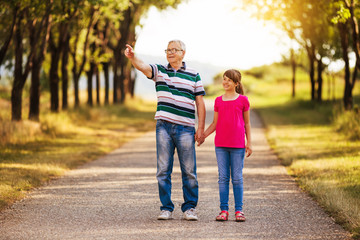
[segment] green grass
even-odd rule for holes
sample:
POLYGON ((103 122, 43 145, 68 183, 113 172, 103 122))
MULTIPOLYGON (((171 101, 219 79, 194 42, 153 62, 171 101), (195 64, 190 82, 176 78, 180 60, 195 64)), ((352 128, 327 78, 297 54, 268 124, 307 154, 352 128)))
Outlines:
POLYGON ((156 106, 152 103, 147 103, 140 100, 129 100, 129 104, 90 108, 85 106, 75 110, 73 109, 55 114, 45 110, 41 113, 40 122, 35 122, 26 120, 16 123, 10 121, 9 101, 4 98, 0 100, 1 109, 0 115, 0 211, 25 196, 28 191, 43 184, 55 177, 59 177, 67 171, 108 153, 130 140, 155 127, 154 114, 156 106))
MULTIPOLYGON (((336 77, 335 88, 328 93, 329 85, 325 75, 323 98, 324 102, 322 104, 310 101, 310 85, 307 74, 302 71, 298 71, 296 86, 296 98, 291 98, 291 78, 290 69, 276 64, 255 69, 253 75, 250 70, 243 73, 243 80, 252 108, 259 112, 267 128, 267 137, 270 144, 281 161, 283 165, 287 167, 289 174, 293 176, 301 188, 310 194, 330 214, 343 226, 352 233, 354 239, 360 239, 360 142, 356 131, 360 127, 355 114, 348 116, 346 112, 340 111, 334 111, 341 106, 344 86, 344 82, 340 75, 336 77), (339 130, 339 126, 342 122, 346 122, 340 126, 351 126, 347 131, 339 130), (349 136, 349 132, 354 132, 357 137, 349 136)), ((221 95, 221 85, 208 87, 210 95, 221 95)), ((357 84, 354 90, 355 104, 359 105, 360 99, 360 88, 357 84)))

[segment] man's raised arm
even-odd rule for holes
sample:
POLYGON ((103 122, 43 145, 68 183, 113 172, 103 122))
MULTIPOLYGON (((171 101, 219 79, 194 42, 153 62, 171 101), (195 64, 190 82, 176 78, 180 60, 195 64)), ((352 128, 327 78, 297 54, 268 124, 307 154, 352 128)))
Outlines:
POLYGON ((140 59, 136 57, 133 48, 128 44, 126 44, 125 56, 129 59, 134 67, 143 73, 143 74, 149 78, 153 77, 152 76, 152 69, 150 65, 145 63, 140 59))

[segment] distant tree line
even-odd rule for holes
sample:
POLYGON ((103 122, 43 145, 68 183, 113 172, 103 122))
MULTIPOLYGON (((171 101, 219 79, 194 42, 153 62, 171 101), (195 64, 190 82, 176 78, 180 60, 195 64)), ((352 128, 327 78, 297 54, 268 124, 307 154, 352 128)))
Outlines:
MULTIPOLYGON (((243 5, 247 10, 252 9, 259 19, 272 22, 285 31, 290 38, 298 43, 307 54, 308 64, 308 68, 311 90, 311 100, 322 102, 323 71, 326 69, 325 59, 334 60, 342 59, 344 63, 344 81, 345 85, 344 89, 343 102, 345 109, 349 110, 353 108, 353 91, 360 66, 360 41, 359 28, 360 8, 359 1, 355 0, 259 0, 255 1, 249 0, 243 0, 243 5), (349 53, 355 53, 355 67, 351 70, 349 53)), ((293 96, 295 93, 295 73, 297 64, 296 59, 296 55, 292 49, 290 56, 293 72, 293 96)))
POLYGON ((42 83, 41 76, 45 73, 50 92, 50 110, 58 113, 60 104, 60 87, 62 91, 62 109, 68 109, 68 91, 71 79, 74 87, 75 108, 80 105, 79 92, 79 78, 85 73, 87 77, 88 98, 87 104, 93 106, 93 78, 96 83, 96 103, 100 104, 100 73, 104 73, 105 85, 104 104, 109 104, 110 71, 113 71, 113 103, 123 103, 126 95, 133 95, 135 79, 131 65, 124 56, 123 51, 127 42, 135 44, 136 38, 135 28, 139 23, 141 16, 152 6, 162 9, 169 7, 176 7, 182 0, 0 0, 0 66, 5 65, 14 72, 11 95, 12 120, 17 121, 22 119, 22 95, 26 80, 30 78, 30 92, 29 119, 39 120, 40 104, 40 88, 42 83))

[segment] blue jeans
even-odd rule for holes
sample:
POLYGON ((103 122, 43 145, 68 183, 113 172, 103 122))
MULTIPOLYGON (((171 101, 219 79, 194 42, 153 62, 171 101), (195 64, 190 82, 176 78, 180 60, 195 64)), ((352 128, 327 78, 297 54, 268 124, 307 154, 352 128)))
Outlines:
POLYGON ((198 198, 198 185, 196 169, 195 138, 194 140, 195 128, 171 123, 163 120, 158 120, 156 126, 156 136, 157 158, 157 173, 156 175, 158 182, 160 200, 163 205, 159 208, 162 210, 167 210, 172 212, 174 209, 174 205, 171 199, 171 190, 172 186, 171 179, 171 174, 173 169, 174 155, 175 149, 176 147, 179 160, 182 176, 183 196, 184 202, 181 208, 183 212, 191 208, 195 208, 197 206, 198 198))
POLYGON ((215 150, 217 159, 218 167, 219 180, 218 181, 219 186, 220 202, 220 209, 228 211, 229 209, 228 200, 229 202, 229 185, 230 177, 231 175, 235 204, 235 211, 241 211, 243 206, 243 177, 242 172, 244 164, 245 148, 234 148, 220 147, 216 147, 215 150))

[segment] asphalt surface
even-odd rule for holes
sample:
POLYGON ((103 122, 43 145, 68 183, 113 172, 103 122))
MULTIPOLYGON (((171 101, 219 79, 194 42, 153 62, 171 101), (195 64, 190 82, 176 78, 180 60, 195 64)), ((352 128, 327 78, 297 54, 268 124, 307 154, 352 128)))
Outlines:
MULTIPOLYGON (((253 155, 245 160, 244 177, 244 210, 247 220, 242 223, 235 222, 232 190, 230 194, 230 214, 228 222, 216 222, 215 218, 219 211, 219 202, 217 178, 217 169, 213 141, 214 135, 210 136, 202 146, 197 148, 197 158, 199 189, 199 203, 197 208, 199 221, 191 222, 184 220, 180 207, 182 203, 182 194, 181 177, 177 158, 176 157, 172 176, 173 186, 172 197, 176 207, 173 215, 174 219, 167 221, 156 220, 160 210, 156 177, 156 163, 155 132, 151 132, 129 143, 109 154, 68 173, 63 177, 52 181, 47 185, 31 192, 26 198, 0 213, 0 239, 28 240, 34 239, 174 239, 297 239, 311 240, 316 239, 332 240, 350 239, 350 234, 337 225, 310 197, 299 189, 292 178, 288 176, 284 167, 280 165, 277 157, 273 154, 266 141, 262 124, 255 112, 251 114, 253 146, 253 155)), ((212 121, 212 103, 208 103, 207 124, 212 121)))

